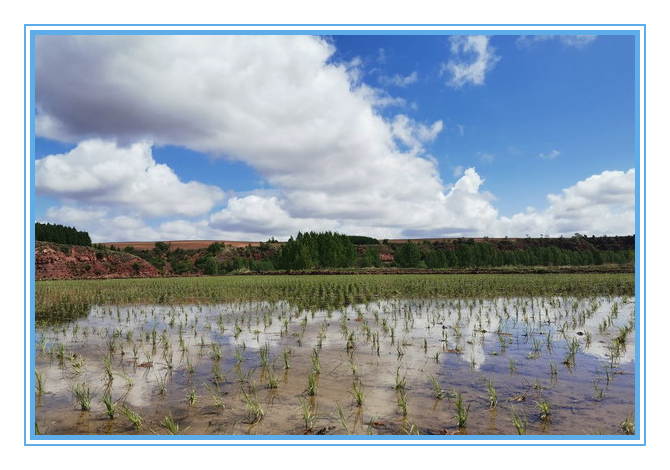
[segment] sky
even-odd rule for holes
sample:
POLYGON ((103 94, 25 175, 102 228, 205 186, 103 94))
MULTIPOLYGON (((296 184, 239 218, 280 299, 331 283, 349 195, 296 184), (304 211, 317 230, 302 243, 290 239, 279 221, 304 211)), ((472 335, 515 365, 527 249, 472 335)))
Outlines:
POLYGON ((253 35, 40 35, 35 40, 35 221, 66 224, 89 232, 94 242, 206 239, 263 241, 273 237, 282 241, 300 231, 330 231, 383 238, 510 236, 630 235, 635 233, 635 38, 631 35, 438 35, 257 36, 253 35))

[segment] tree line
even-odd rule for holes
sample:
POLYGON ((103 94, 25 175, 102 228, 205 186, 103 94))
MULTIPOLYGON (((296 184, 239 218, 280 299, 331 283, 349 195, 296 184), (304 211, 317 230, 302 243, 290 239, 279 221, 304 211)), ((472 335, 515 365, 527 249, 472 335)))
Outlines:
POLYGON ((511 266, 577 266, 630 263, 635 261, 635 250, 613 250, 585 249, 579 250, 563 248, 554 245, 546 246, 529 246, 519 249, 500 251, 490 242, 469 242, 465 241, 448 247, 438 244, 429 244, 419 245, 410 241, 397 248, 394 254, 394 263, 400 267, 449 268, 469 268, 511 266))
POLYGON ((58 224, 44 223, 35 222, 35 240, 64 244, 87 246, 91 246, 91 240, 88 233, 74 228, 58 224))
POLYGON ((348 236, 330 232, 299 232, 295 239, 291 237, 281 248, 275 259, 274 265, 279 269, 292 270, 319 268, 342 268, 354 266, 358 255, 354 245, 348 236))

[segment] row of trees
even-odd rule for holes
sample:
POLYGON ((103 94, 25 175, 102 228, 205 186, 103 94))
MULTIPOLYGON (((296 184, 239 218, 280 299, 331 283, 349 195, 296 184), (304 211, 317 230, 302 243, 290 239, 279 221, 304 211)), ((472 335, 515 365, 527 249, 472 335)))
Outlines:
POLYGON ((303 233, 299 232, 296 238, 291 237, 287 243, 282 246, 274 261, 274 265, 279 269, 292 270, 319 268, 338 268, 355 266, 358 254, 355 247, 348 236, 330 232, 319 233, 315 232, 309 232, 303 233))
POLYGON ((415 267, 444 268, 457 267, 462 268, 508 266, 552 266, 618 264, 634 262, 635 258, 635 250, 575 250, 563 249, 556 246, 540 247, 532 247, 521 250, 500 251, 494 248, 492 244, 485 242, 459 243, 455 249, 437 249, 430 245, 426 246, 420 246, 414 243, 409 242, 402 245, 395 251, 394 259, 395 264, 400 267, 415 267))
POLYGON ((44 223, 35 222, 35 240, 74 245, 91 246, 91 240, 89 234, 83 231, 79 231, 74 228, 58 224, 44 223))

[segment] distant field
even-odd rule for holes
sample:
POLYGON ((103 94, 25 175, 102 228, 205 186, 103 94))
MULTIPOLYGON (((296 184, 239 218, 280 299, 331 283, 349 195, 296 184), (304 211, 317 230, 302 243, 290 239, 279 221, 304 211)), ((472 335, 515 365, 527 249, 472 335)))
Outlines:
MULTIPOLYGON (((186 250, 190 250, 203 249, 208 247, 213 243, 217 242, 227 246, 240 247, 250 246, 255 247, 260 246, 261 242, 210 240, 177 240, 175 241, 164 241, 164 243, 168 243, 172 249, 179 248, 186 250)), ((138 250, 149 250, 155 248, 156 241, 144 241, 142 242, 130 241, 118 242, 103 243, 101 244, 108 247, 112 246, 121 249, 131 246, 138 250)))

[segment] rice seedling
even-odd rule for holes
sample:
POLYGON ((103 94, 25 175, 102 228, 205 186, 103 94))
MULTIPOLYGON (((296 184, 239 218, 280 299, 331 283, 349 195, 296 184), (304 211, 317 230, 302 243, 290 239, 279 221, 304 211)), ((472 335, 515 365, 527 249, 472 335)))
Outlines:
POLYGON ((516 373, 518 362, 519 361, 515 358, 510 358, 509 361, 509 370, 511 374, 512 374, 516 373))
POLYGON ((628 414, 622 423, 621 422, 620 428, 624 434, 629 435, 635 435, 635 422, 633 418, 632 414, 628 414))
POLYGON ((497 405, 498 401, 498 398, 496 390, 493 384, 492 380, 489 379, 487 383, 487 389, 489 397, 489 405, 490 409, 494 409, 497 405))
POLYGON ((209 391, 212 397, 214 403, 214 407, 219 408, 224 408, 224 406, 223 401, 217 386, 217 390, 214 390, 212 386, 207 383, 204 383, 205 388, 209 391))
POLYGON ((347 422, 346 418, 342 409, 338 402, 336 402, 336 408, 338 412, 337 418, 340 423, 344 429, 345 430, 345 434, 349 434, 350 433, 347 422))
POLYGON ((417 428, 416 424, 413 423, 408 426, 410 427, 405 427, 404 430, 405 434, 410 435, 420 435, 420 433, 418 427, 417 428))
POLYGON ((355 403, 357 407, 361 407, 363 403, 364 399, 364 396, 360 380, 356 380, 358 381, 354 381, 352 385, 352 389, 351 393, 353 394, 355 403))
POLYGON ((316 374, 312 373, 309 374, 308 379, 308 386, 306 391, 309 396, 315 396, 317 392, 317 384, 318 380, 316 374))
POLYGON ((405 390, 406 388, 406 374, 401 376, 399 370, 400 372, 400 368, 399 366, 396 370, 395 383, 394 389, 397 390, 405 390))
POLYGON ((191 388, 188 392, 186 396, 186 400, 189 405, 189 406, 193 406, 195 404, 196 400, 198 397, 196 394, 195 388, 191 388))
POLYGON ((101 396, 101 401, 105 406, 105 414, 109 419, 113 419, 115 415, 116 409, 116 403, 112 399, 111 392, 106 392, 101 396))
POLYGON ((513 416, 511 419, 511 421, 517 431, 518 435, 525 435, 528 422, 526 415, 520 416, 516 410, 512 407, 513 416))
POLYGON ((271 367, 267 369, 266 377, 268 388, 273 390, 278 388, 278 380, 273 371, 271 367))
POLYGON ((551 407, 549 403, 546 399, 542 399, 544 400, 537 402, 536 400, 535 404, 540 414, 540 419, 547 421, 550 419, 551 411, 551 407))
POLYGON ((442 389, 440 385, 435 378, 431 375, 429 375, 429 378, 430 382, 433 387, 433 395, 436 399, 440 399, 444 398, 447 394, 447 392, 443 389, 442 389))
POLYGON ((319 354, 318 349, 313 349, 313 352, 311 356, 312 366, 312 370, 315 375, 317 375, 321 373, 321 368, 319 358, 319 354))
POLYGON ((318 408, 318 404, 308 403, 305 399, 299 398, 300 402, 303 420, 304 420, 306 430, 311 430, 313 427, 317 416, 318 408))
POLYGON ((158 394, 161 395, 167 395, 167 375, 160 377, 156 375, 157 376, 155 376, 158 389, 158 394))
POLYGON ((592 381, 594 386, 595 391, 594 400, 597 401, 602 401, 603 397, 604 391, 603 389, 599 387, 600 379, 596 379, 592 381))
POLYGON ((189 375, 195 373, 195 368, 191 361, 190 356, 188 355, 186 355, 186 365, 185 369, 189 375))
POLYGON ((290 369, 290 363, 291 349, 289 348, 285 348, 282 353, 282 357, 284 365, 284 369, 286 370, 290 369))
POLYGON ((76 400, 82 411, 90 411, 91 407, 92 396, 90 388, 85 382, 81 383, 76 383, 72 390, 76 400))
POLYGON ((254 424, 258 422, 262 419, 264 415, 264 411, 256 399, 254 394, 250 394, 242 390, 245 399, 247 412, 247 416, 251 424, 254 424))
POLYGON ((457 392, 454 403, 456 414, 454 415, 457 420, 457 424, 460 429, 466 427, 467 419, 469 412, 471 403, 468 403, 467 407, 464 406, 461 392, 457 392))
POLYGON ((269 352, 269 345, 270 344, 266 343, 264 345, 259 348, 260 364, 262 368, 266 368, 269 364, 269 360, 268 356, 269 352))
POLYGON ((44 389, 43 376, 44 375, 37 371, 35 371, 35 393, 38 397, 39 396, 43 395, 45 390, 44 389))
POLYGON ((119 372, 118 375, 126 382, 126 386, 128 389, 132 388, 134 384, 133 380, 129 375, 124 372, 119 372))
POLYGON ((119 411, 130 420, 135 428, 140 430, 143 424, 143 420, 140 415, 134 412, 127 407, 127 405, 123 405, 119 411))
POLYGON ((221 348, 219 344, 215 342, 211 342, 211 356, 213 360, 217 361, 221 359, 222 357, 222 353, 221 348))
POLYGON ((398 406, 401 410, 403 416, 407 416, 408 411, 407 410, 407 404, 408 400, 406 390, 402 390, 397 393, 398 406))
POLYGON ((244 360, 241 350, 237 347, 235 349, 234 356, 237 360, 238 364, 243 362, 244 360))
POLYGON ((180 433, 179 429, 179 425, 174 421, 171 414, 169 414, 163 418, 160 423, 161 426, 167 429, 169 433, 173 435, 177 435, 180 433))

